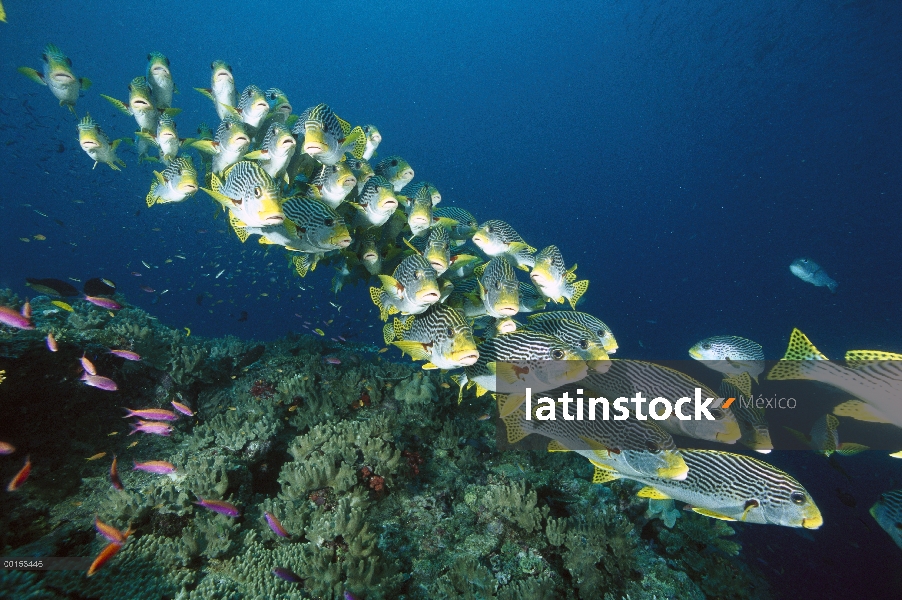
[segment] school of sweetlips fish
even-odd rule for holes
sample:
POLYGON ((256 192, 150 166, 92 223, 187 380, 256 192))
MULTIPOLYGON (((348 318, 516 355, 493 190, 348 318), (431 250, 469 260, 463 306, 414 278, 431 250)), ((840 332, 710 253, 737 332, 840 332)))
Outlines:
MULTIPOLYGON (((586 419, 582 397, 629 398, 639 389, 647 397, 692 398, 697 388, 712 398, 751 397, 752 382, 765 370, 763 349, 753 341, 735 336, 712 337, 695 344, 689 355, 725 375, 718 393, 681 372, 649 362, 609 359, 618 347, 610 328, 594 316, 575 310, 589 283, 578 279, 554 244, 537 252, 505 220, 478 221, 462 207, 440 206, 443 197, 432 182, 414 182, 414 168, 399 155, 388 156, 370 165, 383 138, 375 125, 352 126, 322 103, 295 114, 285 92, 249 85, 238 95, 231 66, 214 60, 209 88, 195 88, 210 99, 220 122, 215 131, 201 124, 194 139, 180 139, 174 119, 180 111, 172 106, 174 85, 167 57, 149 53, 146 74, 130 81, 128 101, 102 96, 139 124, 134 143, 140 159, 160 162, 146 197, 147 206, 180 203, 201 190, 227 211, 231 227, 242 242, 255 235, 261 244, 283 245, 301 278, 323 261, 339 265, 333 289, 338 292, 347 281, 379 280, 369 293, 384 322, 384 340, 430 369, 459 370, 460 392, 494 393, 511 444, 533 433, 549 438, 548 450, 578 452, 595 466, 595 483, 622 478, 644 483, 639 495, 656 501, 683 501, 689 509, 712 518, 817 529, 824 519, 807 490, 790 475, 756 458, 720 450, 677 449, 673 435, 727 444, 739 442, 762 454, 773 449, 763 408, 723 403, 710 410, 713 420, 680 420, 676 415, 640 421, 630 412, 625 420, 586 419), (576 401, 576 418, 569 413, 570 402, 539 401, 528 416, 523 393, 502 393, 527 388, 576 401), (203 177, 184 150, 199 151, 203 177), (460 252, 468 242, 482 255, 460 252), (529 273, 529 284, 518 280, 518 270, 529 273), (550 301, 565 310, 543 310, 550 301)), ((858 453, 868 447, 839 441, 837 416, 902 426, 902 355, 876 351, 849 351, 845 366, 828 361, 798 329, 793 331, 785 357, 769 373, 767 378, 817 380, 856 396, 814 422, 811 433, 791 432, 822 455, 858 453)), ((90 81, 73 75, 71 59, 50 44, 43 51, 43 72, 22 66, 20 72, 51 91, 71 111, 90 81)), ((77 123, 80 146, 94 162, 118 170, 126 165, 116 154, 122 140, 111 140, 88 114, 77 123)), ((902 490, 884 493, 870 513, 902 548, 902 490)), ((135 410, 135 431, 166 436, 177 414, 165 408, 135 410)), ((98 521, 95 527, 110 542, 91 567, 89 575, 114 556, 130 534, 98 521)), ((0 306, 0 323, 13 328, 32 329, 28 302, 20 309, 0 306)), ((98 375, 85 356, 83 382, 101 389, 116 389, 115 382, 98 375)), ((239 516, 239 508, 222 500, 198 498, 199 505, 226 515, 239 516)), ((112 310, 119 308, 99 282, 86 300, 112 310)), ((6 488, 12 493, 26 482, 32 464, 28 461, 6 488)), ((175 468, 163 460, 135 466, 156 473, 171 473, 175 468)), ((121 488, 114 460, 110 475, 113 487, 121 488)), ((266 519, 277 535, 282 528, 273 514, 266 519)), ((173 403, 178 413, 193 414, 189 406, 173 403)), ((3 455, 16 450, 0 441, 3 455)), ((141 360, 122 349, 127 360, 141 360)))

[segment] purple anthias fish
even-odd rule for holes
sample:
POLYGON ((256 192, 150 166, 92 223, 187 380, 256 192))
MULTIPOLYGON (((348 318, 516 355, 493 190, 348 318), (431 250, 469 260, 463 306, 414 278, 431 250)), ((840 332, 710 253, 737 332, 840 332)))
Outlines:
POLYGON ((194 503, 215 512, 231 517, 239 517, 241 513, 237 507, 227 501, 204 499, 198 496, 198 502, 194 503))
POLYGON ((166 423, 161 422, 140 420, 137 424, 134 423, 130 424, 132 431, 127 435, 131 435, 139 431, 150 434, 166 436, 169 436, 172 430, 172 427, 166 423))
POLYGON ((265 512, 264 514, 266 522, 274 533, 279 536, 285 538, 289 538, 290 534, 286 531, 280 522, 273 514, 269 512, 265 512))
POLYGON ((146 461, 148 462, 139 463, 135 462, 133 469, 158 474, 168 474, 173 473, 177 470, 173 464, 166 461, 146 461))
POLYGON ((124 359, 131 361, 141 361, 141 356, 133 351, 115 349, 111 349, 109 352, 124 359))
POLYGON ((34 326, 28 318, 24 316, 19 312, 7 307, 0 306, 0 323, 12 327, 20 329, 30 330, 34 329, 34 326))
POLYGON ((97 306, 111 310, 118 310, 122 308, 120 304, 113 300, 108 298, 93 296, 85 296, 85 300, 97 306))
POLYGON ((293 583, 303 583, 303 579, 299 576, 290 570, 286 568, 282 567, 277 567, 273 569, 272 573, 276 576, 285 581, 293 583))
POLYGON ((86 372, 82 375, 81 380, 85 382, 88 385, 100 389, 108 391, 116 391, 118 388, 116 383, 112 380, 103 376, 91 375, 86 372))
POLYGON ((135 410, 127 408, 124 409, 129 413, 122 418, 137 417, 143 419, 148 419, 154 421, 172 421, 176 420, 180 417, 172 411, 165 409, 156 409, 152 408, 135 410))
POLYGON ((194 412, 186 405, 176 401, 171 401, 171 403, 176 410, 181 413, 188 416, 194 416, 194 412))

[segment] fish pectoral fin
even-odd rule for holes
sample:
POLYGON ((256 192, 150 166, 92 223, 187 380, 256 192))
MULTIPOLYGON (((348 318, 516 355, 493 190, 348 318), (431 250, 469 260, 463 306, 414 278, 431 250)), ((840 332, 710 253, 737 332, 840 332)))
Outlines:
POLYGON ((199 88, 195 87, 194 89, 215 103, 216 103, 215 97, 213 96, 212 91, 211 89, 203 88, 199 88))
POLYGON ((83 78, 79 78, 79 81, 81 90, 85 90, 89 89, 92 85, 92 81, 85 77, 81 77, 83 78))
POLYGON ((402 298, 405 288, 398 280, 391 276, 380 274, 378 277, 385 291, 399 299, 402 298))
POLYGON ((182 108, 174 108, 170 107, 165 109, 159 109, 162 114, 168 116, 177 116, 182 112, 182 108))
POLYGON ((500 416, 504 417, 512 413, 525 403, 526 399, 525 394, 502 394, 498 393, 496 397, 496 403, 498 407, 500 416))
POLYGON ((811 442, 811 439, 809 435, 791 428, 784 426, 784 430, 785 429, 795 437, 805 444, 810 446, 811 442))
POLYGON ((223 108, 229 115, 238 120, 242 120, 241 112, 234 107, 228 105, 218 101, 218 106, 223 108))
POLYGON ((657 489, 650 486, 646 486, 637 491, 637 497, 658 500, 665 500, 672 499, 671 497, 657 489))
POLYGON ((404 353, 410 355, 414 361, 427 360, 432 357, 429 347, 425 344, 421 342, 411 341, 395 341, 397 342, 390 342, 404 353))
POLYGON ((215 200, 224 206, 229 206, 233 203, 232 199, 217 191, 203 187, 199 188, 205 192, 215 200))
POLYGON ((158 147, 160 146, 156 139, 153 135, 143 130, 135 133, 136 136, 141 138, 149 142, 158 147))
POLYGON ((592 482, 594 484, 601 484, 606 483, 620 479, 620 475, 610 468, 591 461, 594 467, 592 482))
POLYGON ((153 171, 154 176, 158 183, 162 185, 166 183, 165 176, 164 178, 163 174, 157 171, 153 171))
POLYGON ((423 364, 421 368, 424 370, 435 370, 439 369, 439 367, 431 362, 426 362, 428 363, 423 364))
POLYGON ((867 446, 855 443, 841 443, 836 452, 844 456, 852 456, 859 453, 869 449, 871 449, 867 446))
POLYGON ((571 452, 571 450, 563 445, 562 443, 557 440, 550 440, 547 446, 547 452, 571 452))
POLYGON ((131 111, 126 104, 116 99, 106 95, 100 93, 101 97, 102 97, 108 101, 115 107, 123 113, 131 116, 132 112, 131 111))
POLYGON ((262 150, 258 150, 245 154, 242 158, 242 160, 258 160, 264 158, 268 158, 268 151, 264 149, 262 150))
POLYGON ((729 521, 736 521, 736 519, 711 510, 697 507, 692 507, 692 511, 702 515, 708 517, 720 520, 729 521))
POLYGON ((218 143, 212 140, 198 140, 188 145, 204 153, 209 154, 215 154, 217 150, 218 143))
POLYGON ((46 86, 47 84, 44 80, 43 75, 34 69, 29 67, 18 67, 18 72, 27 77, 38 84, 46 86))
POLYGON ((885 417, 873 407, 863 401, 856 399, 851 399, 836 406, 832 411, 834 415, 847 417, 866 422, 885 423, 891 423, 891 421, 885 417))
MULTIPOLYGON (((240 219, 230 212, 229 215, 229 221, 231 226, 242 243, 246 242, 249 236, 246 224, 241 221, 240 219)), ((260 237, 261 242, 262 244, 265 238, 260 237)))

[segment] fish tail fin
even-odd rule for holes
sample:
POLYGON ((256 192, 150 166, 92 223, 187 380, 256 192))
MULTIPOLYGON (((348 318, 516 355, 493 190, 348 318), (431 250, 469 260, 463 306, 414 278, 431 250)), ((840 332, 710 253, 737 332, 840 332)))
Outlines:
POLYGON ((383 333, 384 341, 386 346, 390 344, 394 341, 395 337, 394 329, 394 325, 390 323, 386 323, 386 324, 383 328, 383 333))
POLYGON ((505 425, 507 438, 507 442, 510 444, 515 444, 528 436, 530 432, 526 431, 522 425, 524 414, 522 411, 514 411, 502 419, 505 425))
POLYGON ((581 281, 576 281, 573 285, 574 290, 573 295, 569 298, 569 302, 572 309, 575 310, 578 303, 581 298, 587 290, 589 285, 589 280, 579 280, 581 281))
POLYGON ((834 281, 832 281, 827 284, 827 286, 831 294, 835 294, 838 286, 838 282, 834 281))

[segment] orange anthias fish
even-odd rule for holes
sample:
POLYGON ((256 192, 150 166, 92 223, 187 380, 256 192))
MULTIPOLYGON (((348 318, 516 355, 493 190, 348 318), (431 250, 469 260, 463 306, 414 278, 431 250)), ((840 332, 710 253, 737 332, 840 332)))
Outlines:
POLYGON ((126 538, 126 533, 119 530, 111 525, 104 523, 95 516, 95 527, 99 533, 105 537, 108 541, 123 544, 126 538))
POLYGON ((17 473, 7 486, 7 491, 11 492, 16 490, 23 485, 29 476, 32 465, 30 459, 30 454, 26 459, 25 463, 21 470, 17 473))
POLYGON ((95 559, 91 565, 87 573, 87 576, 91 576, 114 556, 118 553, 122 546, 122 543, 112 542, 107 545, 95 559))
POLYGON ((123 491, 124 487, 118 474, 117 461, 117 457, 114 455, 110 470, 110 479, 112 484, 115 489, 123 491))

